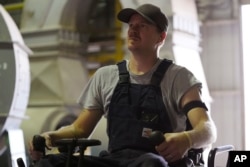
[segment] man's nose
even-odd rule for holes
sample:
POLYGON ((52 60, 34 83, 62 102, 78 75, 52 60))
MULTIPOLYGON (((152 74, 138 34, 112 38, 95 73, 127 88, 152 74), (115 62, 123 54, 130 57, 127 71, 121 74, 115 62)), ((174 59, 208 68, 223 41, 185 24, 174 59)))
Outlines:
POLYGON ((139 25, 131 25, 130 28, 130 30, 137 31, 139 30, 139 25))

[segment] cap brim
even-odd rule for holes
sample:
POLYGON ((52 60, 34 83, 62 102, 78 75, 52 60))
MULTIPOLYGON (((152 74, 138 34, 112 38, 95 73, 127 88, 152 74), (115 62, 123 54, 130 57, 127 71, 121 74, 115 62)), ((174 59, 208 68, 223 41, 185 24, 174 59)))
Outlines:
POLYGON ((133 14, 138 14, 142 15, 135 10, 130 8, 127 8, 122 10, 118 13, 117 18, 121 21, 127 23, 129 22, 130 18, 133 14))
POLYGON ((127 23, 128 23, 130 19, 133 14, 138 14, 140 15, 153 24, 155 24, 155 22, 146 16, 142 13, 134 9, 128 8, 126 8, 122 10, 118 13, 117 18, 121 21, 127 23))

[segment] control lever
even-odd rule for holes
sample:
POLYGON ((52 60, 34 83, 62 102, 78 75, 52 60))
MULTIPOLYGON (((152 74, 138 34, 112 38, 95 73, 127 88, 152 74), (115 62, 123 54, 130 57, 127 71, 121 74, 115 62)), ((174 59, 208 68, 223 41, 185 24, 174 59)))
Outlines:
POLYGON ((18 158, 17 161, 18 167, 25 167, 25 166, 24 162, 22 158, 18 158))
POLYGON ((163 141, 164 143, 165 138, 162 132, 158 131, 154 131, 150 134, 149 139, 155 146, 156 146, 162 143, 163 141))
MULTIPOLYGON (((43 156, 45 156, 45 149, 46 147, 45 138, 39 135, 34 135, 33 138, 32 145, 33 143, 34 150, 38 151, 43 153, 43 156)), ((25 167, 25 166, 24 162, 22 158, 18 158, 16 162, 17 162, 18 167, 25 167)))

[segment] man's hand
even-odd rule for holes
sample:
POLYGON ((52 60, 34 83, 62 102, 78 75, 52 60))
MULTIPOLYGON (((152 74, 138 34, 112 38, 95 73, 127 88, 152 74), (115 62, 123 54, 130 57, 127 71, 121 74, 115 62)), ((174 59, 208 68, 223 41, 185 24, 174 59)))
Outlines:
POLYGON ((28 148, 30 156, 33 161, 37 161, 41 159, 45 154, 45 148, 49 149, 50 151, 52 144, 51 139, 48 133, 46 133, 39 135, 35 135, 32 140, 30 140, 28 144, 28 148))
POLYGON ((173 162, 178 160, 182 158, 190 148, 190 142, 186 133, 187 132, 181 132, 179 133, 168 133, 164 134, 165 140, 165 141, 160 144, 161 145, 156 146, 156 149, 159 154, 167 160, 167 162, 173 162))
POLYGON ((29 154, 31 158, 33 161, 37 161, 41 159, 43 156, 43 152, 39 151, 36 151, 34 148, 33 144, 33 140, 30 140, 28 143, 28 148, 29 154))

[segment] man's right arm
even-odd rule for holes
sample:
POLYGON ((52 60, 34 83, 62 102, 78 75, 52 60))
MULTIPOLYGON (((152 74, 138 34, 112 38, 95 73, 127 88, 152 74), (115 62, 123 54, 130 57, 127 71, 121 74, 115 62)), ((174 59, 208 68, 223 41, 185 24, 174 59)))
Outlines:
POLYGON ((92 132, 95 127, 102 116, 102 112, 98 110, 94 110, 84 109, 77 118, 72 124, 61 128, 55 131, 46 132, 41 135, 45 137, 46 137, 48 134, 52 143, 51 143, 53 146, 53 141, 54 141, 66 138, 87 138, 92 132))
MULTIPOLYGON (((52 147, 54 141, 67 138, 87 138, 91 134, 98 122, 102 116, 102 112, 99 110, 94 110, 84 109, 80 114, 76 120, 70 125, 66 126, 54 131, 45 132, 41 134, 46 140, 46 144, 48 147, 52 147)), ((38 152, 33 149, 32 139, 29 143, 29 151, 32 158, 34 160, 40 159, 41 155, 42 154, 38 152)))

